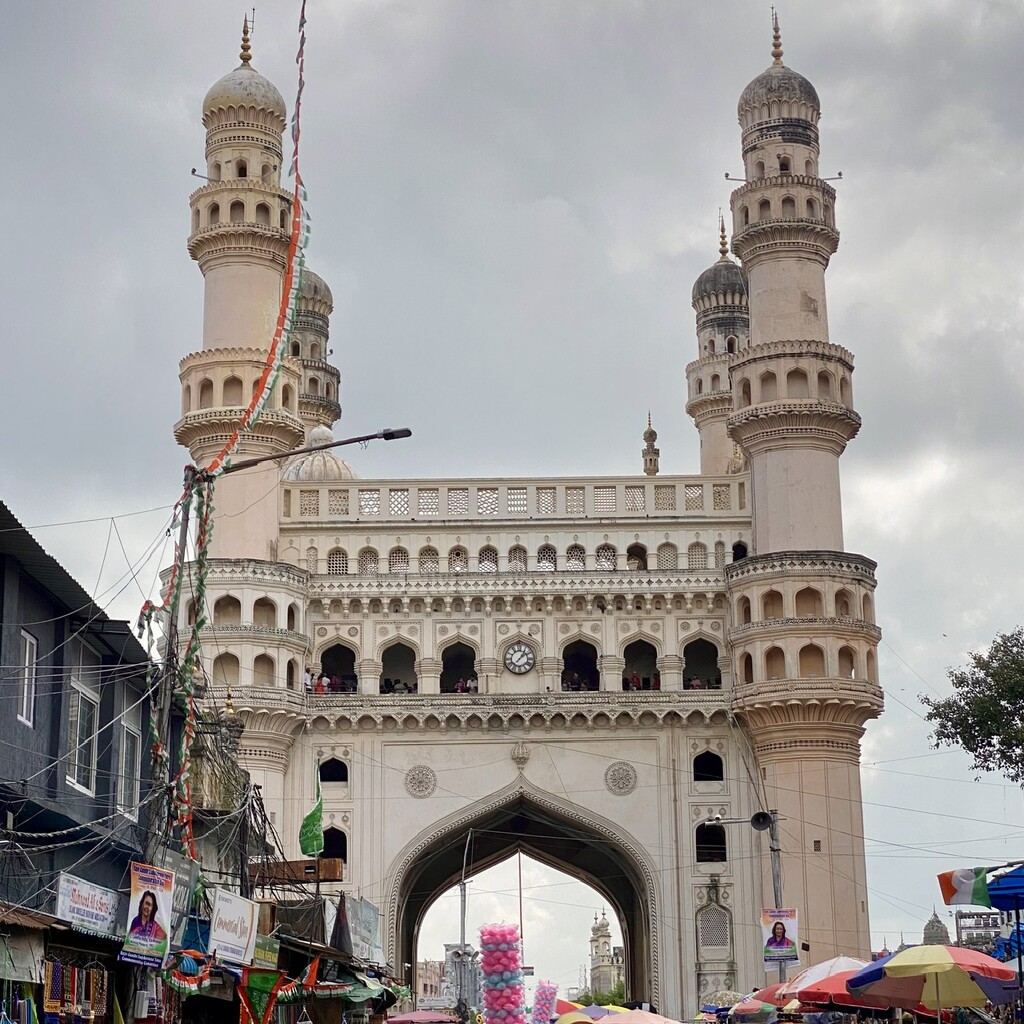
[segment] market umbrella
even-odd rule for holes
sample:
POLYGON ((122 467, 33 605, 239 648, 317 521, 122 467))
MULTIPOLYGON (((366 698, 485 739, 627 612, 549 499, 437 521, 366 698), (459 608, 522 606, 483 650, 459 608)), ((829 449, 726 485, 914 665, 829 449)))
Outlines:
POLYGON ((597 1020, 603 1017, 610 1015, 612 1011, 596 1004, 591 1004, 581 1008, 580 1012, 584 1013, 593 1020, 597 1020))
POLYGON ((745 993, 738 992, 731 990, 717 990, 710 993, 703 1001, 704 1006, 712 1006, 718 1009, 727 1009, 744 1000, 745 993))
POLYGON ((847 988, 854 995, 880 999, 892 1006, 912 1008, 920 1004, 932 1011, 940 1011, 943 1006, 981 1007, 990 1002, 997 1005, 1010 1002, 1019 996, 1020 988, 1015 970, 987 955, 967 948, 938 945, 912 946, 881 959, 857 972, 847 980, 847 988))
POLYGON ((556 999, 555 1008, 556 1014, 563 1014, 573 1012, 581 1009, 582 1004, 571 1002, 560 998, 556 999))
POLYGON ((845 956, 837 956, 804 969, 783 984, 778 995, 782 1004, 796 998, 805 1002, 814 1001, 805 994, 804 989, 816 985, 832 975, 842 972, 859 970, 867 965, 867 961, 857 958, 845 956))
POLYGON ((754 992, 752 998, 778 1006, 780 1006, 786 1001, 780 997, 780 993, 786 986, 787 982, 777 982, 773 984, 754 992))
POLYGON ((613 1014, 620 1014, 629 1012, 629 1008, 612 1004, 604 1004, 603 1008, 613 1014))
POLYGON ((679 1022, 648 1011, 633 1009, 625 1013, 615 1015, 614 1020, 614 1024, 679 1024, 679 1022))
POLYGON ((733 1006, 729 1012, 730 1019, 741 1021, 745 1024, 759 1024, 759 1022, 766 1022, 778 1015, 779 1008, 772 1004, 751 997, 740 1002, 733 1006))
POLYGON ((556 1020, 555 1024, 593 1024, 593 1019, 580 1010, 575 1010, 568 1013, 561 1014, 556 1020))

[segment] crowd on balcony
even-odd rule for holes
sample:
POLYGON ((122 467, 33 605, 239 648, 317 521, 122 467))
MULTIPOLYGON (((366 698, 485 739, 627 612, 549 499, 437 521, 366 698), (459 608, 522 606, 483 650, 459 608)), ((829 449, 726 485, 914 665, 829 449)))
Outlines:
POLYGON ((330 675, 325 671, 316 672, 311 668, 307 667, 303 675, 304 689, 307 694, 321 695, 326 694, 353 693, 357 692, 357 676, 350 674, 336 674, 330 675))

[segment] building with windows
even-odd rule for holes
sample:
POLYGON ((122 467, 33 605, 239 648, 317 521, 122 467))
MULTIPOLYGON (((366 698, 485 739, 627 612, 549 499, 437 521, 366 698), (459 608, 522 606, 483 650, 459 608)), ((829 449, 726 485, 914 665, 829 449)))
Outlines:
POLYGON ((0 503, 0 660, 4 711, 4 741, 0 746, 0 821, 5 841, 0 849, 0 901, 29 909, 54 912, 59 875, 66 871, 117 894, 129 861, 141 857, 148 823, 140 804, 143 786, 148 791, 148 702, 146 680, 149 658, 126 622, 109 619, 85 590, 40 546, 4 504, 0 503))
MULTIPOLYGON (((678 1019, 713 989, 751 989, 764 982, 758 919, 771 893, 766 836, 743 824, 756 810, 779 810, 786 904, 798 907, 806 960, 870 951, 859 766, 863 726, 881 712, 872 560, 844 550, 838 459, 860 426, 852 394, 853 355, 829 339, 824 273, 839 241, 834 189, 818 175, 820 102, 812 84, 785 64, 776 30, 770 66, 745 86, 738 104, 745 181, 733 192, 731 244, 723 223, 719 257, 693 284, 697 355, 685 368, 686 406, 701 437, 699 473, 661 475, 656 433, 649 422, 636 476, 367 480, 330 450, 245 469, 219 480, 203 644, 204 668, 219 703, 230 689, 245 727, 239 753, 292 857, 320 775, 330 854, 345 859, 344 883, 380 907, 384 950, 393 965, 416 964, 416 937, 427 907, 467 869, 478 872, 519 850, 593 884, 622 924, 626 991, 678 1019), (325 678, 308 692, 304 670, 325 678)), ((279 91, 254 69, 247 35, 239 66, 214 84, 203 101, 207 182, 192 194, 189 250, 204 278, 203 338, 180 363, 182 406, 174 435, 200 466, 217 454, 261 378, 281 297, 292 198, 280 182, 287 107, 279 91)), ((267 410, 243 439, 238 459, 328 443, 340 414, 338 369, 327 359, 332 295, 325 281, 307 271, 299 284, 299 320, 267 410)))
POLYGON ((624 947, 613 946, 610 925, 603 909, 600 918, 595 914, 594 924, 591 929, 590 948, 590 962, 589 989, 592 994, 611 992, 616 985, 624 980, 624 947))

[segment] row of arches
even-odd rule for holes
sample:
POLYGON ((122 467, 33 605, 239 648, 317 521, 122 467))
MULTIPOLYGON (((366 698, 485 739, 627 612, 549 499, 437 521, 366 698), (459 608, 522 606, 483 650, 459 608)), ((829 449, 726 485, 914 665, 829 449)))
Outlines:
MULTIPOLYGON (((525 547, 517 544, 509 549, 503 563, 496 548, 490 545, 481 547, 472 561, 467 547, 456 545, 448 550, 443 567, 440 553, 436 547, 426 546, 419 550, 415 567, 408 549, 399 545, 391 549, 386 559, 386 573, 393 574, 483 573, 545 571, 583 572, 588 571, 646 571, 656 568, 662 571, 672 571, 684 568, 689 571, 721 568, 726 562, 726 544, 718 540, 711 550, 703 542, 695 541, 687 546, 683 559, 678 546, 668 541, 659 545, 652 560, 645 545, 635 544, 627 548, 623 559, 615 546, 610 544, 599 545, 591 558, 583 545, 571 544, 561 556, 553 544, 544 544, 538 547, 533 564, 525 547)), ((344 547, 336 547, 327 552, 325 567, 326 575, 349 575, 354 570, 359 575, 378 575, 382 570, 382 560, 376 548, 368 546, 361 549, 353 561, 344 547)), ((306 552, 307 571, 316 574, 320 567, 318 548, 310 546, 306 552)), ((733 562, 747 556, 746 544, 738 542, 732 546, 733 562)))
POLYGON ((322 352, 321 344, 317 341, 310 342, 308 346, 308 351, 305 357, 302 356, 302 349, 300 341, 292 341, 290 349, 291 356, 298 358, 305 358, 311 361, 320 361, 324 358, 322 352))
MULTIPOLYGON (((183 389, 182 413, 187 414, 195 409, 202 410, 216 408, 236 408, 248 406, 249 400, 246 396, 246 386, 237 374, 231 373, 216 385, 210 377, 202 377, 196 385, 195 392, 191 383, 184 384, 183 389)), ((278 407, 296 413, 297 400, 295 392, 291 384, 286 383, 281 386, 278 407)), ((262 385, 258 375, 249 386, 250 397, 256 394, 262 385)))
MULTIPOLYGON (((230 179, 248 179, 250 175, 250 169, 255 169, 248 159, 242 157, 234 160, 214 161, 209 166, 209 181, 214 182, 230 179)), ((259 172, 259 179, 265 184, 269 185, 273 183, 273 173, 276 168, 268 162, 262 162, 259 172)))
MULTIPOLYGON (((830 372, 822 368, 813 379, 803 368, 795 368, 788 371, 782 381, 783 388, 775 371, 768 370, 759 375, 756 381, 758 403, 772 402, 782 399, 806 399, 815 398, 821 401, 835 401, 837 393, 836 381, 830 372)), ((743 377, 736 384, 734 390, 736 408, 744 408, 754 404, 755 399, 750 379, 743 377)), ((852 403, 850 378, 844 372, 838 379, 838 399, 844 406, 851 407, 852 403)))
POLYGON ((749 115, 743 118, 744 126, 755 123, 782 118, 793 118, 807 121, 813 124, 817 123, 817 112, 809 103, 795 99, 774 99, 763 103, 748 112, 743 112, 749 115))
MULTIPOLYGON (((283 622, 280 620, 278 605, 269 597, 261 596, 246 607, 249 612, 247 623, 255 627, 273 629, 283 628, 294 631, 301 627, 301 616, 298 604, 293 601, 287 606, 283 622)), ((222 595, 214 601, 212 611, 212 624, 217 627, 239 626, 243 624, 241 600, 233 595, 222 595)), ((188 605, 188 624, 193 625, 196 620, 196 602, 192 599, 188 605)))
MULTIPOLYGON (((791 175, 798 172, 799 161, 790 154, 775 154, 778 175, 791 175)), ((767 166, 765 160, 759 159, 754 162, 753 169, 753 180, 760 180, 766 178, 767 166)), ((803 161, 803 174, 807 177, 815 177, 817 173, 815 161, 810 157, 806 157, 803 161)))
MULTIPOLYGON (((709 355, 719 355, 732 354, 738 351, 741 346, 740 340, 734 335, 730 335, 723 339, 719 339, 713 333, 706 338, 704 345, 704 352, 709 355)), ((712 386, 711 390, 718 390, 718 386, 712 386)))
POLYGON ((756 660, 750 652, 744 652, 739 656, 738 677, 744 683, 749 684, 765 680, 777 680, 793 678, 841 678, 846 679, 865 678, 871 682, 877 682, 875 652, 871 649, 866 650, 862 661, 854 647, 843 645, 839 647, 833 660, 822 647, 814 643, 803 644, 794 654, 788 654, 783 647, 773 645, 767 648, 756 660))
POLYGON ((307 378, 305 395, 306 394, 315 398, 324 398, 330 401, 335 401, 337 397, 337 391, 335 382, 329 378, 321 383, 319 376, 312 375, 307 378))
POLYGON ((282 207, 275 216, 269 203, 262 201, 254 203, 238 198, 231 201, 224 210, 218 201, 211 202, 202 207, 197 206, 192 209, 192 231, 197 232, 203 229, 216 227, 225 224, 254 224, 270 228, 276 220, 279 230, 287 230, 289 226, 289 211, 282 207))
MULTIPOLYGON (((854 618, 858 616, 868 622, 874 622, 873 596, 865 592, 859 601, 855 594, 845 588, 838 589, 830 598, 827 608, 822 592, 815 587, 809 586, 796 591, 791 600, 778 590, 770 589, 762 594, 758 602, 759 620, 818 617, 854 618)), ((751 623, 754 606, 749 596, 740 596, 736 603, 736 618, 739 625, 751 623)))
MULTIPOLYGON (((793 195, 784 195, 776 206, 768 197, 760 199, 756 207, 756 222, 763 222, 780 219, 785 220, 795 220, 799 217, 809 220, 821 220, 820 208, 816 199, 808 197, 801 204, 793 195)), ((752 215, 751 208, 743 204, 738 211, 740 227, 750 226, 752 215)), ((830 216, 830 207, 826 206, 826 221, 830 216)))

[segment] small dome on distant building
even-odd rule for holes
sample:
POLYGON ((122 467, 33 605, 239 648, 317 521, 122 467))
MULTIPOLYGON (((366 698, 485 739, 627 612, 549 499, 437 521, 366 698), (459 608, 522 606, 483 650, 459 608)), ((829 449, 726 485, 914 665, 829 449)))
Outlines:
POLYGON ((595 912, 595 922, 592 928, 592 936, 599 937, 610 936, 610 926, 603 910, 599 920, 595 912))
POLYGON ((933 911, 933 915, 924 926, 923 939, 923 944, 928 945, 950 945, 950 935, 947 927, 938 916, 937 912, 933 911))
MULTIPOLYGON (((358 476, 349 464, 329 450, 325 450, 297 456, 288 466, 283 475, 285 482, 331 482, 357 480, 358 476)), ((329 443, 334 440, 333 433, 329 427, 317 426, 310 433, 307 444, 309 447, 329 443)))
POLYGON ((267 121, 281 132, 286 124, 287 110, 283 97, 275 86, 252 68, 247 18, 243 27, 242 46, 240 55, 242 63, 215 83, 208 91, 203 101, 203 122, 206 127, 225 118, 229 108, 234 108, 235 114, 232 120, 248 120, 248 116, 241 112, 253 108, 258 112, 267 111, 267 121))
MULTIPOLYGON (((773 64, 749 83, 742 92, 738 104, 738 111, 741 121, 745 111, 752 111, 756 114, 763 105, 778 102, 805 104, 813 109, 814 113, 820 113, 820 101, 814 86, 806 78, 783 64, 782 57, 781 37, 776 15, 773 23, 774 34, 772 55, 774 59, 773 64)), ((788 116, 796 116, 794 111, 788 116)))
POLYGON ((321 277, 305 266, 302 270, 298 296, 298 307, 329 316, 333 309, 333 298, 330 288, 321 277))
POLYGON ((702 299, 714 295, 734 294, 734 296, 747 295, 747 279, 744 270, 729 257, 724 222, 720 218, 720 256, 718 261, 699 275, 693 286, 691 303, 696 304, 702 299))

